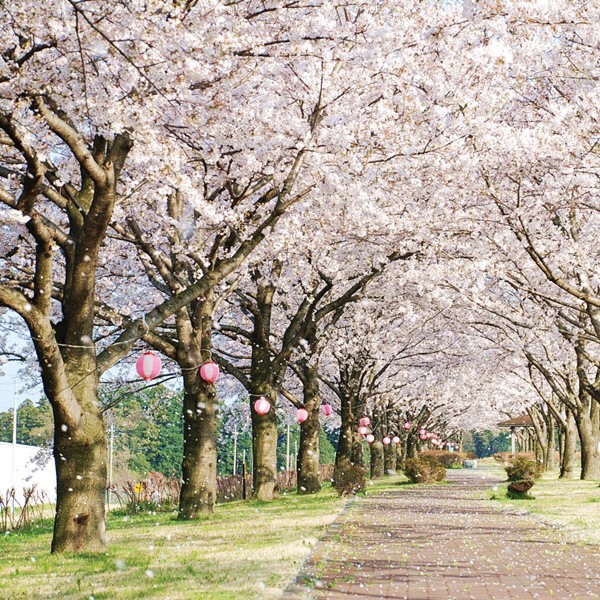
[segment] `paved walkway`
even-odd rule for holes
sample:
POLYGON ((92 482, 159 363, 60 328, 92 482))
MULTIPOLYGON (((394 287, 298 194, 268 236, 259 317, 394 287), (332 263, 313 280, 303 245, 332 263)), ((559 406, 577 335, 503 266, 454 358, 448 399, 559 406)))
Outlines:
POLYGON ((397 491, 359 499, 342 514, 315 548, 296 581, 283 595, 284 600, 307 598, 334 600, 351 598, 374 599, 499 599, 600 599, 600 546, 586 546, 566 542, 559 533, 530 516, 515 511, 503 512, 493 507, 487 498, 474 499, 477 491, 489 490, 498 480, 480 470, 449 471, 451 485, 397 491))

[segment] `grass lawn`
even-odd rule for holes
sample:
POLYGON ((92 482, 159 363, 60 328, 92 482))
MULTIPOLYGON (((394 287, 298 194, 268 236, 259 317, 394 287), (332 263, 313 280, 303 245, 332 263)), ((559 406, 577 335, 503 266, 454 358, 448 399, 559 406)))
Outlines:
POLYGON ((541 521, 559 527, 570 539, 584 543, 600 544, 600 491, 599 482, 575 480, 558 480, 558 471, 545 473, 540 481, 539 479, 529 493, 534 499, 514 500, 505 498, 506 484, 498 486, 498 490, 493 492, 494 501, 499 502, 506 508, 526 510, 538 516, 541 521))
POLYGON ((49 551, 51 539, 51 525, 29 532, 13 532, 0 539, 0 598, 8 600, 33 598, 90 599, 217 599, 276 598, 293 578, 318 538, 343 509, 347 500, 338 498, 330 486, 321 492, 313 496, 286 495, 274 503, 236 502, 218 506, 214 518, 193 522, 176 521, 174 513, 147 514, 124 517, 110 516, 108 523, 109 546, 106 553, 83 555, 51 555, 49 551))

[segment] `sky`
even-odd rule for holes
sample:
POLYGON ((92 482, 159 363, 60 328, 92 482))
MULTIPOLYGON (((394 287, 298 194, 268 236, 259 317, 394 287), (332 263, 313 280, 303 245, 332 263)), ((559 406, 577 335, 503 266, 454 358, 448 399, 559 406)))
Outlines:
POLYGON ((17 388, 16 399, 18 405, 27 398, 37 401, 41 397, 42 393, 41 386, 33 389, 23 390, 19 382, 18 371, 21 365, 14 363, 7 363, 0 366, 2 375, 0 375, 0 413, 13 408, 13 401, 15 382, 17 388))

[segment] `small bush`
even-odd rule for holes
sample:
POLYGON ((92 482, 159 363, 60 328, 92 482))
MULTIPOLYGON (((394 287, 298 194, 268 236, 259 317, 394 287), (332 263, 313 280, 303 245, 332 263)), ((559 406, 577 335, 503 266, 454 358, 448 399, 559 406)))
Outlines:
POLYGON ((509 481, 514 482, 521 481, 532 482, 541 477, 543 470, 543 465, 524 456, 516 456, 509 460, 504 466, 509 481))
POLYGON ((419 457, 431 457, 435 459, 446 468, 460 468, 465 457, 463 453, 445 451, 443 450, 437 450, 433 451, 424 451, 419 453, 419 457))
POLYGON ((493 455, 493 459, 504 466, 511 463, 514 458, 518 457, 522 457, 531 460, 535 460, 535 454, 533 453, 520 452, 514 455, 510 452, 499 452, 493 455))
POLYGON ((415 458, 407 459, 404 466, 403 471, 407 478, 414 483, 429 483, 441 481, 445 479, 446 471, 445 467, 435 458, 431 456, 423 456, 421 454, 415 458))
POLYGON ((365 469, 362 465, 356 464, 345 466, 337 466, 334 470, 332 481, 333 486, 336 490, 339 496, 345 496, 354 495, 364 490, 366 486, 365 469))
POLYGON ((475 459, 465 459, 462 464, 464 468, 469 469, 477 468, 477 460, 475 459))

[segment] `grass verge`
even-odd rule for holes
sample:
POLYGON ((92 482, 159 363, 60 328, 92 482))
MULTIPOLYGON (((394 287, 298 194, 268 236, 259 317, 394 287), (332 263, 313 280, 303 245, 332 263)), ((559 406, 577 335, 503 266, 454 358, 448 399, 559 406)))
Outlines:
POLYGON ((558 471, 546 472, 530 491, 530 498, 523 500, 507 499, 506 494, 506 484, 500 485, 492 494, 492 499, 506 508, 522 509, 535 515, 543 522, 558 527, 572 540, 584 543, 600 544, 600 489, 598 482, 577 480, 558 480, 558 471))
POLYGON ((35 598, 93 600, 142 598, 146 599, 177 600, 202 598, 224 600, 277 597, 295 575, 318 538, 344 507, 346 499, 339 499, 331 487, 325 487, 319 494, 308 496, 287 495, 272 503, 234 502, 219 506, 214 517, 202 521, 188 522, 177 521, 174 514, 145 514, 126 517, 109 517, 108 526, 109 547, 106 553, 83 555, 50 555, 49 550, 51 539, 51 523, 28 532, 15 532, 0 538, 0 598, 10 600, 35 598))

